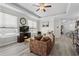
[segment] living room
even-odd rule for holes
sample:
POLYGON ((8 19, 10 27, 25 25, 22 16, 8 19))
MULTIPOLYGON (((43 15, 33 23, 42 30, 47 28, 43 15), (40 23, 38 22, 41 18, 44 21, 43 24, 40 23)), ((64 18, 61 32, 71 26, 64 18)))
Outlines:
POLYGON ((78 56, 79 50, 78 38, 79 18, 78 20, 79 14, 78 16, 79 10, 79 3, 35 3, 37 4, 33 3, 0 3, 0 56, 37 56, 41 55, 42 56, 78 56))

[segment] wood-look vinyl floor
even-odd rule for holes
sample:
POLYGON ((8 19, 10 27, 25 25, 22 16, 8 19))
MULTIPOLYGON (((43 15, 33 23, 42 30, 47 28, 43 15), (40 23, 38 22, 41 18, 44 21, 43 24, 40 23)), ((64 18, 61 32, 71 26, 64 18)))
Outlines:
MULTIPOLYGON (((55 40, 55 45, 50 54, 48 55, 51 56, 77 56, 78 55, 76 51, 76 49, 72 42, 72 39, 69 38, 65 36, 61 36, 60 38, 55 40)), ((24 42, 22 43, 15 43, 2 47, 0 47, 0 56, 39 56, 33 53, 30 53, 29 44, 27 41, 26 43, 24 42)))

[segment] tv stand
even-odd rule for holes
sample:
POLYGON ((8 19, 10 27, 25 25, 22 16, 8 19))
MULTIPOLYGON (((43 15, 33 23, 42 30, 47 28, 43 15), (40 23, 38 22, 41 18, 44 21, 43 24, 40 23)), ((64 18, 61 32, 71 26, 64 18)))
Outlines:
POLYGON ((25 37, 30 38, 31 37, 31 33, 29 32, 20 32, 20 35, 16 38, 18 38, 17 41, 18 42, 24 42, 25 41, 25 37))

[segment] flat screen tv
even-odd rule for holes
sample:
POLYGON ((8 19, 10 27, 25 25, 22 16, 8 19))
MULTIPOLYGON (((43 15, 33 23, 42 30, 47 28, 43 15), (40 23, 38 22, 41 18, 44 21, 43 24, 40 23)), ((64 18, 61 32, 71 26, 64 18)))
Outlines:
POLYGON ((20 32, 28 32, 29 30, 29 26, 24 26, 20 27, 20 32))

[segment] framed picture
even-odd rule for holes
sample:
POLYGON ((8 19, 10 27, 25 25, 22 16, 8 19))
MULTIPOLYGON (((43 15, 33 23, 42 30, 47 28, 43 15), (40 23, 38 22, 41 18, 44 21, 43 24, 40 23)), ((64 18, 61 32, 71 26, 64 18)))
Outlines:
POLYGON ((49 27, 49 22, 47 21, 43 22, 42 23, 42 27, 49 27))

